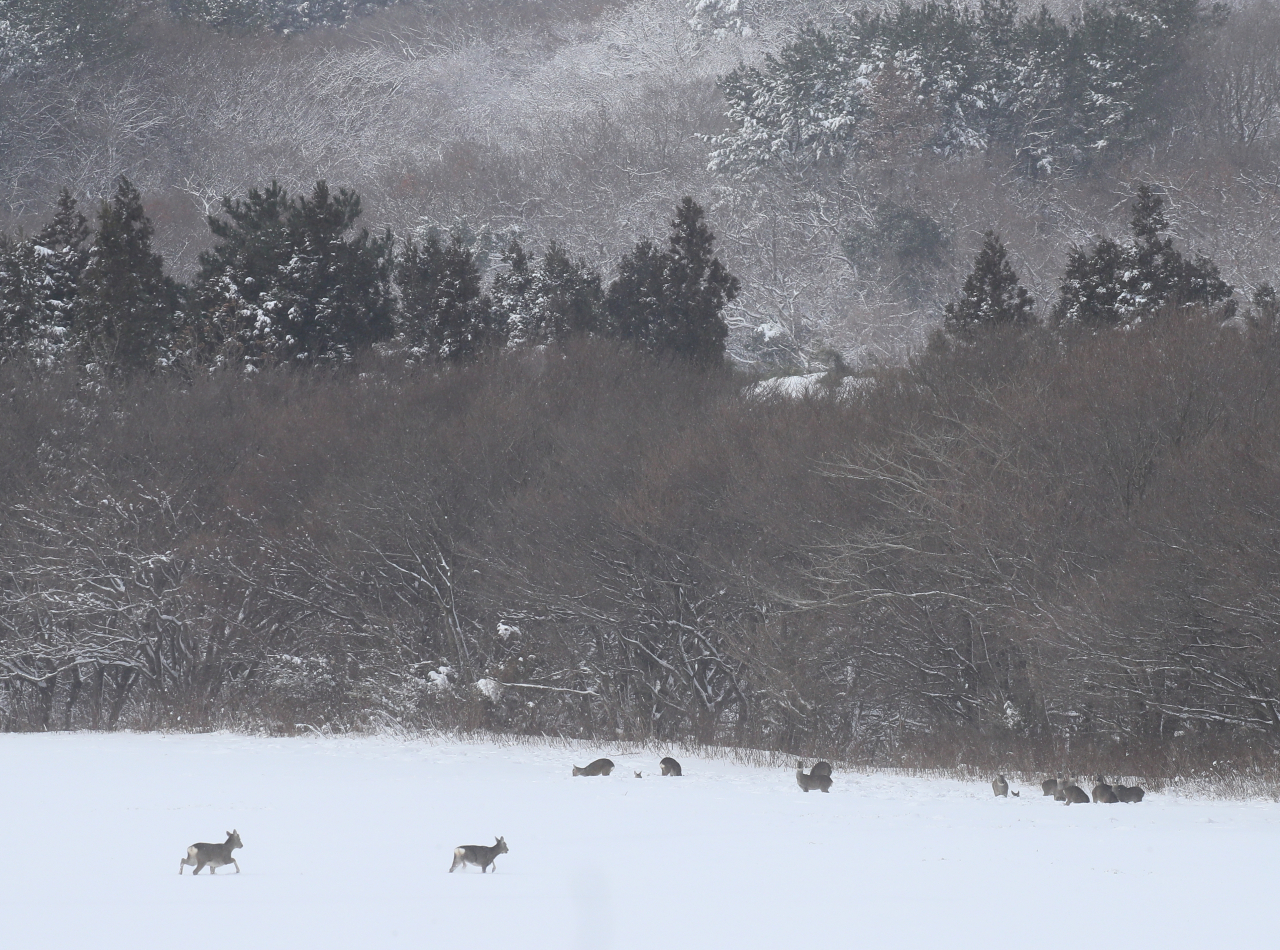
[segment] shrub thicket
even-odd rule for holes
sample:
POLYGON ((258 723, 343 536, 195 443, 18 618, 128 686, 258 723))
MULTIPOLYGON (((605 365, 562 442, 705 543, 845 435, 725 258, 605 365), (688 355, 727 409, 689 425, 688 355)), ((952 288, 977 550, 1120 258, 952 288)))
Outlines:
POLYGON ((79 386, 72 375, 2 369, 0 493, 9 516, 0 527, 0 716, 6 729, 131 726, 365 727, 387 722, 573 736, 690 739, 826 752, 867 761, 988 761, 1018 749, 1031 757, 1086 756, 1111 771, 1144 755, 1150 769, 1280 747, 1276 581, 1280 438, 1280 334, 1264 314, 1222 325, 1218 313, 1186 312, 1127 330, 1052 337, 1043 330, 992 329, 967 346, 940 346, 837 397, 762 400, 735 380, 586 339, 546 352, 515 351, 494 362, 428 370, 365 362, 359 375, 271 371, 79 386))

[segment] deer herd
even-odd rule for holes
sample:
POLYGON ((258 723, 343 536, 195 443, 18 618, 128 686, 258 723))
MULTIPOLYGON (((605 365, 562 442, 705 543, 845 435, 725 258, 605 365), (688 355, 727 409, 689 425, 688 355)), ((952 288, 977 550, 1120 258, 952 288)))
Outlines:
MULTIPOLYGON (((1096 776, 1096 784, 1092 790, 1092 798, 1077 784, 1075 779, 1069 776, 1065 777, 1060 773, 1054 777, 1045 779, 1041 784, 1043 796, 1052 796, 1055 801, 1061 801, 1069 805, 1073 803, 1130 803, 1141 802, 1145 795, 1144 789, 1139 786, 1126 786, 1118 782, 1109 785, 1101 775, 1096 776)), ((1005 776, 1001 773, 992 782, 993 791, 996 797, 1008 797, 1011 793, 1005 776)), ((1017 798, 1020 792, 1014 791, 1012 795, 1017 798)))
MULTIPOLYGON (((188 866, 194 867, 193 876, 207 866, 213 875, 219 867, 234 865, 238 874, 240 869, 232 851, 244 847, 237 830, 231 830, 223 843, 199 842, 188 847, 185 857, 180 860, 179 870, 180 876, 188 866)), ((496 857, 509 851, 504 837, 496 837, 494 846, 465 845, 455 848, 449 872, 471 865, 479 867, 484 874, 492 867, 496 873, 496 857)), ((1100 774, 1092 791, 1092 802, 1097 803, 1142 802, 1145 793, 1141 787, 1115 783, 1108 785, 1100 774)), ((807 773, 802 762, 796 762, 796 782, 803 792, 817 790, 827 794, 832 786, 832 766, 827 761, 818 761, 807 773)), ((1059 775, 1041 782, 1043 794, 1068 804, 1089 802, 1090 798, 1072 777, 1059 775)), ((600 757, 584 767, 573 766, 572 776, 594 777, 609 776, 614 768, 614 761, 600 757)), ((683 776, 681 764, 672 757, 665 757, 658 762, 662 776, 683 776)), ((995 797, 1020 796, 1018 790, 1011 793, 1007 778, 1001 773, 991 783, 995 797)), ((634 778, 643 778, 642 771, 634 771, 634 778)))

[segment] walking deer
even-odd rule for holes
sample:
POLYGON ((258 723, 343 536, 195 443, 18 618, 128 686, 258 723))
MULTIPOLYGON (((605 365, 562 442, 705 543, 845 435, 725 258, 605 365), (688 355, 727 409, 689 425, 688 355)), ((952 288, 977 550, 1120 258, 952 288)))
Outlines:
POLYGON ((469 864, 480 867, 483 875, 491 865, 496 870, 495 860, 498 855, 508 853, 509 849, 503 837, 496 837, 494 846, 467 845, 456 848, 453 853, 453 861, 449 870, 450 874, 461 865, 465 871, 465 866, 469 864))
POLYGON ((584 776, 588 777, 601 776, 609 776, 615 764, 608 758, 601 758, 591 762, 587 767, 573 767, 573 776, 584 776))
POLYGON ((198 875, 205 866, 209 866, 211 874, 215 874, 218 867, 230 864, 234 865, 238 874, 240 869, 232 853, 235 849, 242 848, 243 844, 237 831, 227 832, 227 840, 223 843, 208 843, 202 842, 191 845, 187 850, 187 856, 180 860, 180 875, 182 875, 186 866, 195 866, 194 875, 198 875))

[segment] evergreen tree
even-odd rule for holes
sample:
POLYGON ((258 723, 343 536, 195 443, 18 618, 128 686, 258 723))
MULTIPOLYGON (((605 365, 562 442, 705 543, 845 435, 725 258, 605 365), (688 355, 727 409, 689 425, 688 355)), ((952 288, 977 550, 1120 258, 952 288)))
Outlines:
MULTIPOLYGON (((482 294, 480 270, 473 252, 457 234, 446 244, 442 244, 437 234, 431 233, 422 245, 409 241, 396 265, 396 278, 401 290, 401 316, 404 337, 412 351, 431 359, 458 361, 474 358, 486 350, 502 344, 505 329, 489 298, 482 294)), ((521 260, 520 266, 527 269, 527 262, 521 260)))
POLYGON ((530 259, 517 238, 513 238, 501 257, 507 269, 496 274, 491 283, 491 298, 496 318, 505 328, 508 347, 518 347, 546 343, 537 277, 530 259))
POLYGON ((78 292, 81 275, 88 263, 90 230, 86 219, 68 189, 63 188, 60 193, 54 216, 34 239, 41 261, 41 279, 50 316, 49 322, 68 329, 71 325, 71 310, 78 292))
POLYGON ((1018 327, 1030 325, 1034 320, 1034 299, 1022 286, 1008 261, 1006 249, 997 234, 989 230, 984 235, 984 244, 975 258, 973 270, 966 279, 959 297, 945 308, 945 328, 954 335, 968 335, 980 329, 1009 326, 1018 327))
POLYGON ((34 238, 11 240, 0 234, 0 353, 5 357, 21 356, 47 366, 60 358, 69 344, 73 308, 81 275, 87 263, 88 225, 69 192, 63 189, 53 218, 34 238))
POLYGON ((513 239, 503 257, 508 268, 493 278, 491 294, 498 322, 506 326, 508 347, 548 345, 595 330, 602 293, 600 276, 582 260, 574 261, 553 241, 541 260, 535 267, 518 241, 513 239))
POLYGON ((617 276, 609 285, 604 302, 607 335, 649 351, 658 351, 656 328, 665 321, 664 312, 667 296, 665 273, 666 257, 647 239, 642 239, 620 262, 617 276))
POLYGON ((565 250, 552 241, 548 247, 538 269, 543 315, 542 323, 547 342, 559 342, 575 336, 585 335, 596 330, 603 297, 601 276, 582 259, 572 260, 565 250))
POLYGON ((195 295, 197 345, 204 359, 242 360, 249 366, 295 361, 348 360, 359 351, 393 332, 393 301, 390 284, 392 235, 371 236, 367 230, 351 233, 361 212, 359 196, 345 188, 334 193, 320 180, 309 197, 292 198, 276 181, 263 190, 252 189, 244 199, 223 199, 223 217, 211 216, 208 223, 218 243, 201 255, 195 295))
POLYGON ((287 355, 293 358, 350 358, 356 351, 392 335, 394 328, 391 276, 393 240, 389 231, 377 239, 363 229, 348 240, 344 239, 362 212, 359 196, 345 188, 332 195, 324 181, 318 181, 310 197, 300 197, 291 204, 289 219, 293 255, 285 269, 281 287, 290 337, 298 342, 287 355))
POLYGON ((1198 0, 1087 0, 1069 21, 1060 21, 1045 8, 1019 19, 1015 0, 980 0, 978 7, 945 0, 889 8, 863 7, 827 32, 806 25, 792 42, 757 66, 741 66, 722 79, 731 129, 715 139, 712 169, 745 173, 774 164, 803 169, 880 150, 910 147, 946 154, 987 148, 993 141, 1012 145, 1033 175, 1063 162, 1075 163, 1137 143, 1157 124, 1168 119, 1178 105, 1170 80, 1186 60, 1197 31, 1222 22, 1218 10, 1203 11, 1198 0))
POLYGON ((704 210, 688 196, 678 206, 665 252, 643 239, 620 263, 618 276, 609 287, 604 304, 610 335, 636 344, 654 353, 680 356, 706 366, 722 361, 728 330, 721 312, 736 296, 740 285, 714 254, 714 236, 704 221, 704 210))
POLYGON ((0 233, 0 360, 7 360, 26 355, 33 328, 33 316, 37 308, 36 261, 29 242, 0 233))
POLYGON ((1132 240, 1125 244, 1103 238, 1089 252, 1079 248, 1071 251, 1054 317, 1057 322, 1074 322, 1094 326, 1112 326, 1128 323, 1170 304, 1214 304, 1230 299, 1234 290, 1222 280, 1217 265, 1201 255, 1190 261, 1174 248, 1172 239, 1161 236, 1167 228, 1163 197, 1143 184, 1132 207, 1132 240))
POLYGON ((179 304, 179 287, 164 271, 162 257, 152 250, 153 227, 143 208, 140 193, 126 177, 120 176, 114 198, 101 204, 96 237, 80 282, 73 312, 76 339, 84 359, 110 373, 129 373, 153 369, 168 360, 179 304))

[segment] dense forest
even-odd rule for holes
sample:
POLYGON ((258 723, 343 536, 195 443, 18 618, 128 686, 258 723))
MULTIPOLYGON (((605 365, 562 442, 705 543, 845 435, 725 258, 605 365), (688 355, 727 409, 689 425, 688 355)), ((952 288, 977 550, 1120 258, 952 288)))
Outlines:
POLYGON ((0 724, 4 728, 475 728, 535 735, 681 739, 910 764, 1088 761, 1124 775, 1267 764, 1280 742, 1278 564, 1280 417, 1280 9, 1154 0, 1021 9, 1006 0, 885 6, 757 0, 299 4, 261 0, 99 4, 81 0, 0 0, 0 724))

